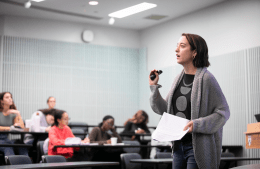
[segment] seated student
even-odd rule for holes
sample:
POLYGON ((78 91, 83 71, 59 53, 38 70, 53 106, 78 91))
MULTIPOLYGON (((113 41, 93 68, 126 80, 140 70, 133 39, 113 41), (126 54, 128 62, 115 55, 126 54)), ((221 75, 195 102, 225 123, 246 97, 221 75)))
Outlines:
POLYGON ((90 132, 89 138, 91 143, 107 144, 111 144, 111 142, 110 138, 113 137, 118 137, 117 142, 120 143, 122 142, 121 138, 115 130, 114 125, 114 118, 112 116, 108 115, 103 118, 103 122, 99 124, 99 126, 92 129, 91 134, 90 132))
POLYGON ((50 96, 47 100, 48 107, 49 109, 53 109, 55 107, 56 103, 56 99, 52 96, 50 96))
MULTIPOLYGON (((15 130, 16 127, 24 129, 24 124, 21 116, 19 111, 17 110, 12 98, 12 94, 9 92, 2 92, 4 93, 0 93, 0 131, 6 131, 15 130)), ((14 141, 8 139, 8 134, 0 134, 0 144, 14 144, 14 141)), ((12 147, 0 147, 0 150, 2 153, 3 151, 5 156, 14 155, 15 155, 14 151, 12 147)), ((18 148, 18 151, 19 155, 27 155, 28 157, 28 152, 27 148, 18 148)))
MULTIPOLYGON (((79 150, 78 148, 56 148, 54 151, 54 146, 57 145, 65 145, 65 140, 70 137, 75 137, 72 132, 71 129, 67 126, 69 118, 67 113, 64 111, 60 110, 56 110, 55 114, 54 115, 54 126, 50 129, 49 134, 49 140, 48 155, 63 155, 66 159, 67 157, 67 161, 79 161, 79 159, 78 157, 74 157, 74 149, 79 150)), ((86 139, 82 140, 83 143, 89 143, 89 139, 88 138, 84 138, 86 139)))
MULTIPOLYGON (((102 145, 103 144, 111 144, 111 137, 117 137, 117 142, 120 143, 122 142, 121 138, 115 130, 114 125, 114 119, 112 116, 108 115, 103 118, 103 122, 98 125, 98 127, 93 128, 90 134, 89 133, 89 138, 91 143, 98 143, 102 145)), ((90 154, 91 152, 92 157, 92 161, 116 161, 120 162, 120 154, 123 153, 122 149, 120 148, 109 148, 105 149, 91 149, 90 154)))
MULTIPOLYGON (((49 131, 54 123, 54 114, 56 110, 54 109, 41 109, 41 110, 34 112, 31 118, 32 122, 33 123, 36 121, 34 120, 36 116, 39 116, 40 120, 40 132, 49 132, 49 131)), ((32 144, 34 140, 34 137, 30 134, 25 134, 24 139, 24 143, 27 144, 32 144)), ((33 125, 32 123, 31 131, 33 132, 35 131, 34 124, 33 125)))
POLYGON ((150 132, 147 126, 148 120, 148 116, 146 112, 142 110, 140 110, 132 117, 134 118, 129 119, 124 123, 125 127, 122 133, 123 134, 134 134, 131 136, 124 136, 124 139, 127 140, 140 140, 140 138, 141 137, 133 135, 136 133, 137 134, 141 134, 150 133, 150 132))

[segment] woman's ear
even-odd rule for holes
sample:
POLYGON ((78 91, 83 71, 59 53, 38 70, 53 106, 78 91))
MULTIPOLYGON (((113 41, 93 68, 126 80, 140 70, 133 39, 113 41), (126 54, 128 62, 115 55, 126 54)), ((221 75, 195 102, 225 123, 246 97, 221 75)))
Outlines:
POLYGON ((194 60, 197 54, 197 51, 195 50, 194 49, 192 56, 193 54, 193 58, 194 60))

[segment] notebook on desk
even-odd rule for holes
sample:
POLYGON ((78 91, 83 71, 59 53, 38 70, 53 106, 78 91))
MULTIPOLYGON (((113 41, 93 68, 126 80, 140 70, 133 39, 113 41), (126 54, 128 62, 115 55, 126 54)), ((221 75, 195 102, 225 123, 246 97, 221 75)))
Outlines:
POLYGON ((258 123, 259 121, 260 123, 260 114, 256 114, 255 117, 258 123))

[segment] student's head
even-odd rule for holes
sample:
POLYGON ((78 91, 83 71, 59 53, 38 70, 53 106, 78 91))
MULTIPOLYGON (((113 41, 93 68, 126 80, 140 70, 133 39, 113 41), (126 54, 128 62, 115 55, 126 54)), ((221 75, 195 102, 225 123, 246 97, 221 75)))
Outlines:
POLYGON ((183 33, 178 43, 175 51, 177 56, 177 63, 183 65, 187 64, 192 63, 194 67, 200 68, 201 67, 208 67, 210 64, 208 60, 208 48, 206 42, 203 38, 198 35, 195 34, 183 33))
POLYGON ((68 125, 69 118, 68 114, 64 111, 62 110, 58 110, 56 109, 54 116, 54 125, 64 127, 62 126, 68 125))
POLYGON ((108 115, 103 118, 102 123, 99 124, 99 125, 101 128, 102 129, 105 131, 111 130, 113 128, 114 124, 114 118, 112 116, 108 115))
POLYGON ((50 125, 53 125, 54 123, 54 115, 56 111, 56 109, 41 109, 43 110, 38 110, 40 111, 44 114, 46 118, 46 122, 50 125))
POLYGON ((55 107, 56 103, 56 99, 52 96, 51 96, 47 99, 47 103, 50 110, 51 109, 55 107))
POLYGON ((0 106, 0 110, 1 112, 4 108, 4 106, 10 109, 15 109, 16 111, 16 107, 14 103, 12 98, 12 94, 9 92, 2 92, 4 93, 0 93, 0 102, 1 102, 0 106))
POLYGON ((137 123, 142 123, 147 124, 148 122, 149 117, 148 116, 146 112, 142 110, 141 110, 137 111, 137 113, 135 115, 135 117, 137 121, 137 123))

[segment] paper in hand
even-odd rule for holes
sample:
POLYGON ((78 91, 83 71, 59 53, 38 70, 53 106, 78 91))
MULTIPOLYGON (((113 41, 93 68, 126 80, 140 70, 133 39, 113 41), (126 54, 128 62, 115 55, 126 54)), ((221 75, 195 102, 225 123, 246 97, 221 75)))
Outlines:
POLYGON ((156 129, 153 133, 152 135, 152 139, 159 141, 172 141, 179 140, 188 132, 189 128, 185 131, 183 131, 184 127, 186 126, 189 121, 189 120, 173 115, 166 113, 164 113, 156 129))

